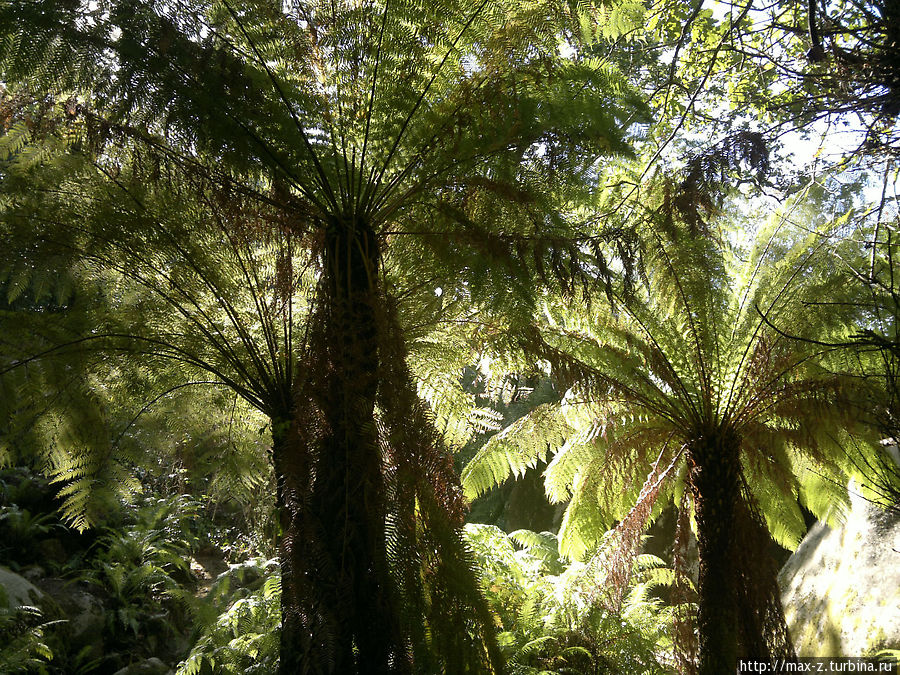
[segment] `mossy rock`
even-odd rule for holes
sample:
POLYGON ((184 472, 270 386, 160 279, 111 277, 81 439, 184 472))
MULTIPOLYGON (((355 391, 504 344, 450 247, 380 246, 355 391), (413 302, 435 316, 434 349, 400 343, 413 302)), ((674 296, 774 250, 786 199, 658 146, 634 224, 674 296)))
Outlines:
POLYGON ((843 656, 855 657, 872 655, 881 649, 900 649, 900 513, 885 511, 854 495, 851 508, 843 524, 833 529, 822 523, 815 524, 779 574, 786 619, 799 656, 843 656))
POLYGON ((146 660, 135 663, 119 670, 113 675, 171 675, 172 669, 158 658, 153 657, 146 660))
POLYGON ((24 577, 0 565, 0 607, 11 609, 21 606, 39 606, 42 602, 44 595, 40 590, 24 577))

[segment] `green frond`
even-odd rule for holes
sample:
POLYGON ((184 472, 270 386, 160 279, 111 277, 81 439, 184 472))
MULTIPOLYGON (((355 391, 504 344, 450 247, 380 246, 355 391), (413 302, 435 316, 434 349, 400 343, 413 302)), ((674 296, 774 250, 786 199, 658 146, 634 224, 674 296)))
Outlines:
POLYGON ((795 551, 806 532, 806 526, 798 502, 799 494, 795 491, 786 491, 778 485, 766 473, 749 470, 745 466, 745 474, 750 490, 764 517, 773 540, 787 550, 795 551))
POLYGON ((490 438, 469 462, 463 471, 461 478, 466 495, 471 499, 500 484, 511 475, 521 475, 529 467, 534 467, 555 448, 562 447, 569 428, 557 405, 543 403, 490 438))
MULTIPOLYGON (((710 237, 672 238, 674 234, 661 229, 649 234, 644 259, 651 291, 621 300, 625 308, 614 318, 596 312, 594 317, 563 306, 551 309, 552 331, 563 327, 584 336, 574 351, 601 374, 580 380, 562 400, 591 401, 568 406, 567 419, 573 430, 566 443, 554 454, 544 475, 548 495, 556 502, 572 497, 561 537, 575 555, 582 555, 597 538, 584 535, 592 521, 601 533, 612 519, 625 516, 620 505, 636 497, 630 477, 647 465, 664 442, 689 443, 699 430, 734 425, 743 440, 744 475, 778 542, 794 548, 805 530, 797 502, 816 505, 817 514, 843 490, 854 469, 846 456, 852 444, 843 429, 858 429, 858 417, 849 401, 854 396, 855 378, 829 372, 816 364, 825 356, 814 343, 800 343, 779 335, 771 326, 809 325, 801 298, 814 297, 819 290, 815 262, 823 257, 822 238, 793 231, 776 218, 780 225, 759 231, 757 245, 740 256, 710 237), (621 490, 615 502, 605 496, 615 491, 599 489, 600 480, 621 490), (812 461, 829 478, 825 482, 804 465, 812 461)), ((668 498, 676 498, 682 479, 665 488, 668 498)))
POLYGON ((819 464, 808 460, 799 465, 797 471, 800 488, 799 493, 800 502, 812 513, 832 526, 838 526, 844 519, 850 508, 850 502, 845 481, 846 477, 844 473, 826 465, 819 464))
POLYGON ((595 494, 598 488, 596 475, 588 472, 592 468, 590 464, 575 477, 572 497, 564 513, 559 532, 560 554, 572 561, 583 560, 586 554, 592 551, 599 542, 602 536, 609 528, 612 522, 609 514, 602 511, 595 494))
POLYGON ((602 451, 600 442, 596 438, 597 431, 595 425, 590 425, 587 430, 570 436, 565 443, 554 455, 544 472, 545 492, 552 503, 562 503, 569 499, 572 493, 574 484, 579 471, 602 451))
MULTIPOLYGON (((241 673, 266 673, 277 666, 280 634, 280 576, 272 570, 277 569, 276 561, 253 561, 265 571, 264 581, 256 590, 249 592, 244 588, 245 597, 234 599, 219 613, 214 614, 210 623, 203 626, 201 634, 187 658, 178 665, 176 672, 180 675, 195 675, 212 670, 216 672, 237 675, 241 673)), ((217 598, 228 578, 223 575, 210 590, 210 597, 217 598)))

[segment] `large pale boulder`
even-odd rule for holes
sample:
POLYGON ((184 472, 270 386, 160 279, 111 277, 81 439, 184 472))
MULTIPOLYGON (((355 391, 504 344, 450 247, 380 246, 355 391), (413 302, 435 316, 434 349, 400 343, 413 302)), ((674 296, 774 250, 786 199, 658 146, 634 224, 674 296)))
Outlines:
POLYGON ((869 656, 881 649, 900 649, 900 513, 885 511, 853 494, 849 512, 843 525, 832 529, 820 522, 814 525, 779 574, 782 599, 791 635, 799 656, 869 656))
POLYGON ((0 605, 10 610, 20 606, 36 606, 40 604, 43 598, 43 593, 29 581, 22 576, 13 572, 7 568, 0 566, 0 605))

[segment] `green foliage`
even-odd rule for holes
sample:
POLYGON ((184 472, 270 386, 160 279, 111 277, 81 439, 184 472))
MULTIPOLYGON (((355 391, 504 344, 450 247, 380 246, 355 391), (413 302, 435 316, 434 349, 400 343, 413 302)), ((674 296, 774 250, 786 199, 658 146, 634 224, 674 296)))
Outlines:
MULTIPOLYGON (((303 640, 319 641, 312 669, 347 669, 366 643, 398 666, 480 672, 497 668, 497 653, 459 534, 462 506, 441 434, 415 394, 405 355, 438 343, 445 331, 429 328, 445 317, 432 303, 438 280, 454 319, 465 302, 517 318, 529 317, 539 302, 534 277, 573 296, 610 283, 609 253, 598 245, 581 246, 569 236, 583 225, 574 206, 589 196, 598 157, 629 153, 627 129, 644 109, 613 64, 593 57, 563 58, 558 53, 559 29, 577 24, 577 7, 549 2, 344 2, 203 1, 178 4, 148 1, 60 7, 57 3, 0 4, 0 77, 4 82, 1 124, 6 136, 0 200, 0 237, 16 270, 53 261, 91 281, 102 302, 83 308, 86 325, 67 340, 52 341, 42 355, 100 354, 106 382, 112 360, 140 362, 122 369, 161 397, 192 386, 221 387, 269 419, 286 574, 284 598, 304 605, 283 614, 298 621, 283 644, 296 661, 303 640), (410 611, 390 609, 395 599, 407 603, 410 611), (345 534, 340 546, 331 538, 339 527, 345 534)), ((64 483, 71 515, 87 512, 88 496, 98 484, 125 485, 124 474, 140 460, 114 436, 89 445, 71 437, 53 447, 51 469, 64 483)), ((451 396, 432 396, 441 429, 452 443, 461 443, 484 415, 453 390, 451 396)), ((5 371, 23 370, 32 356, 5 357, 5 371)), ((444 366, 462 363, 459 354, 438 348, 444 366)), ((87 383, 96 369, 84 368, 77 373, 87 383)), ((420 377, 428 376, 425 359, 416 360, 420 377)))
POLYGON ((280 592, 280 575, 277 562, 273 560, 254 559, 233 567, 217 579, 204 600, 195 605, 193 615, 198 624, 199 636, 187 658, 178 666, 177 675, 193 675, 255 673, 265 674, 275 672, 278 664, 281 616, 280 592), (248 575, 252 581, 247 583, 248 575))
POLYGON ((896 663, 900 662, 900 650, 892 649, 878 651, 876 655, 879 659, 884 661, 888 663, 896 663))
MULTIPOLYGON (((856 236, 849 238, 837 247, 836 256, 853 281, 847 287, 841 301, 856 304, 864 318, 858 330, 844 346, 852 349, 858 360, 860 370, 867 378, 876 382, 867 409, 871 413, 868 418, 881 436, 883 445, 890 445, 889 439, 900 439, 900 299, 896 269, 900 246, 897 234, 898 201, 886 198, 888 187, 897 177, 896 169, 887 165, 882 176, 882 201, 873 212, 861 214, 856 236), (865 240, 864 248, 858 247, 857 239, 865 240)), ((889 451, 874 457, 855 452, 850 455, 862 473, 859 484, 866 498, 893 509, 900 508, 900 467, 889 451)))
MULTIPOLYGON (((463 509, 444 443, 457 448, 501 421, 456 382, 477 351, 522 363, 515 350, 545 361, 567 392, 561 404, 544 404, 494 435, 466 468, 464 479, 470 497, 547 459, 546 488, 554 502, 569 501, 560 541, 569 560, 595 553, 615 521, 624 551, 616 573, 628 580, 637 533, 668 500, 683 508, 698 500, 690 469, 698 444, 722 430, 740 443, 739 472, 747 487, 734 500, 759 505, 775 539, 792 548, 804 533, 798 501, 821 516, 839 499, 852 468, 847 451, 844 367, 825 349, 796 347, 784 333, 799 321, 803 338, 821 341, 838 329, 838 316, 810 321, 797 307, 835 285, 803 247, 774 235, 754 250, 704 222, 723 207, 715 189, 766 167, 761 134, 727 128, 723 141, 694 155, 680 182, 660 181, 659 193, 595 189, 601 161, 630 153, 630 134, 647 112, 626 81, 653 82, 660 121, 646 137, 655 162, 680 130, 721 129, 689 113, 728 98, 736 116, 771 103, 772 69, 734 75, 743 55, 729 48, 738 34, 760 53, 770 46, 771 31, 754 34, 749 4, 724 19, 698 4, 464 2, 269 2, 264 0, 68 3, 0 3, 0 319, 0 463, 26 460, 55 478, 68 520, 81 529, 97 522, 106 501, 138 492, 135 467, 177 465, 155 480, 203 485, 216 499, 236 495, 259 524, 268 512, 262 494, 275 492, 286 564, 285 598, 310 593, 287 616, 312 617, 294 636, 323 640, 323 670, 342 631, 359 651, 367 621, 344 596, 377 612, 396 600, 405 606, 389 621, 368 621, 391 641, 389 659, 421 671, 498 669, 487 613, 468 576, 472 563, 458 533, 463 509), (634 288, 633 222, 648 214, 655 220, 644 241, 646 288, 634 288), (620 271, 626 282, 616 309, 572 302, 604 291, 611 300, 620 271), (645 53, 674 43, 670 68, 645 53), (334 555, 335 523, 343 523, 343 550, 334 555), (276 447, 267 455, 266 419, 276 447)), ((175 592, 193 536, 163 505, 130 533, 107 536, 97 574, 119 603, 119 628, 139 633, 140 617, 175 592)), ((230 606, 202 649, 234 648, 195 668, 235 667, 272 648, 274 587, 230 606)), ((594 658, 611 616, 598 609, 564 651, 567 659, 594 658)), ((550 565, 548 542, 531 538, 526 548, 550 565)), ((21 528, 41 528, 18 513, 21 528)), ((835 6, 859 24, 858 11, 835 6)))
MULTIPOLYGON (((3 565, 30 569, 38 586, 65 582, 73 587, 58 594, 53 589, 42 607, 54 618, 64 616, 69 620, 47 621, 36 608, 0 610, 0 670, 5 673, 45 673, 49 675, 107 672, 154 655, 169 664, 186 657, 190 648, 233 602, 256 594, 277 569, 277 563, 244 555, 255 539, 239 512, 216 513, 214 504, 185 495, 149 491, 130 504, 115 503, 100 532, 79 535, 59 523, 54 513, 44 511, 55 507, 50 487, 27 470, 7 470, 2 474, 3 512, 9 516, 1 524, 4 541, 15 542, 15 548, 5 548, 3 565), (49 540, 68 557, 63 561, 40 558, 41 543, 49 540), (231 566, 212 583, 206 570, 219 570, 225 556, 243 556, 249 559, 231 566), (231 543, 228 552, 215 549, 212 542, 231 543), (24 504, 34 507, 36 516, 29 516, 24 504), (73 639, 80 630, 90 638, 73 639)), ((276 664, 280 610, 277 593, 270 597, 272 630, 266 630, 276 664)), ((0 607, 7 606, 1 588, 0 607)), ((261 672, 272 672, 261 664, 261 672)))
POLYGON ((81 575, 82 580, 97 585, 108 594, 110 603, 106 631, 110 644, 128 644, 136 639, 143 640, 145 649, 153 650, 158 647, 160 638, 177 634, 185 628, 186 618, 182 586, 191 579, 190 558, 198 543, 196 522, 199 504, 185 495, 166 498, 152 498, 129 508, 124 520, 97 541, 98 551, 93 559, 92 568, 81 575), (155 630, 148 630, 150 624, 155 622, 155 630))
POLYGON ((0 588, 0 671, 11 674, 30 673, 46 675, 48 662, 52 661, 54 655, 45 640, 45 631, 57 622, 45 622, 39 609, 35 607, 27 606, 8 608, 2 588, 0 588))
POLYGON ((557 403, 543 403, 499 432, 491 436, 472 459, 467 463, 461 477, 468 497, 472 499, 485 492, 488 488, 503 483, 510 475, 521 476, 528 467, 534 468, 539 461, 543 461, 552 448, 562 446, 569 429, 557 403))
POLYGON ((670 581, 660 559, 643 555, 635 561, 635 576, 620 612, 611 612, 600 604, 596 582, 596 570, 579 563, 569 563, 559 556, 556 535, 522 530, 507 535, 494 526, 469 524, 465 527, 467 540, 473 549, 480 568, 482 587, 498 619, 499 638, 511 674, 557 673, 564 674, 589 673, 660 674, 671 672, 659 663, 669 645, 668 632, 671 616, 658 600, 648 598, 648 593, 653 586, 670 581))
POLYGON ((465 486, 474 495, 550 452, 552 459, 545 473, 547 493, 557 503, 572 498, 561 533, 562 551, 575 560, 594 549, 602 533, 625 516, 640 494, 655 501, 665 495, 678 502, 684 489, 684 450, 705 425, 734 425, 744 438, 742 463, 751 495, 761 506, 779 543, 794 548, 803 534, 803 523, 796 506, 798 498, 819 517, 835 516, 834 505, 844 501, 846 480, 857 472, 844 454, 850 445, 845 430, 856 426, 860 415, 852 405, 855 381, 834 371, 842 366, 832 349, 779 334, 780 327, 821 342, 831 332, 852 330, 853 322, 831 308, 827 316, 809 309, 801 300, 826 295, 835 282, 823 267, 826 254, 819 234, 792 241, 782 217, 776 217, 771 225, 756 232, 755 242, 738 249, 721 239, 688 238, 681 232, 651 234, 645 258, 651 290, 636 298, 622 298, 616 314, 594 307, 589 315, 569 306, 547 304, 546 354, 554 354, 562 374, 571 373, 576 377, 559 407, 546 406, 494 436, 463 472, 465 486), (645 493, 656 480, 659 492, 645 493), (649 473, 647 484, 636 478, 649 473))
POLYGON ((29 551, 39 538, 44 537, 61 526, 56 520, 55 514, 31 514, 28 509, 20 509, 16 503, 8 506, 0 506, 0 530, 4 535, 4 548, 8 547, 17 550, 18 554, 27 556, 29 551))

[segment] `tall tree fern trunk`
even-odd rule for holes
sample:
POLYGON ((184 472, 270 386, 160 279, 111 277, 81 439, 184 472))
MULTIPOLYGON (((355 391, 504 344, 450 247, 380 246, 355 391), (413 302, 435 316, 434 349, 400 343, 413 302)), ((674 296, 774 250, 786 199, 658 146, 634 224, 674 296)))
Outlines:
POLYGON ((735 533, 735 505, 740 498, 740 473, 739 446, 733 438, 715 431, 697 440, 690 449, 692 495, 694 500, 699 554, 699 597, 698 618, 700 675, 719 675, 736 672, 739 634, 737 599, 738 566, 733 559, 731 543, 735 533))
POLYGON ((379 290, 377 281, 379 254, 375 234, 365 222, 333 220, 327 226, 319 313, 311 344, 313 371, 299 387, 293 428, 276 464, 281 476, 283 613, 280 672, 284 675, 300 673, 402 673, 408 660, 392 601, 385 546, 384 478, 375 420, 375 400, 379 384, 379 290))

